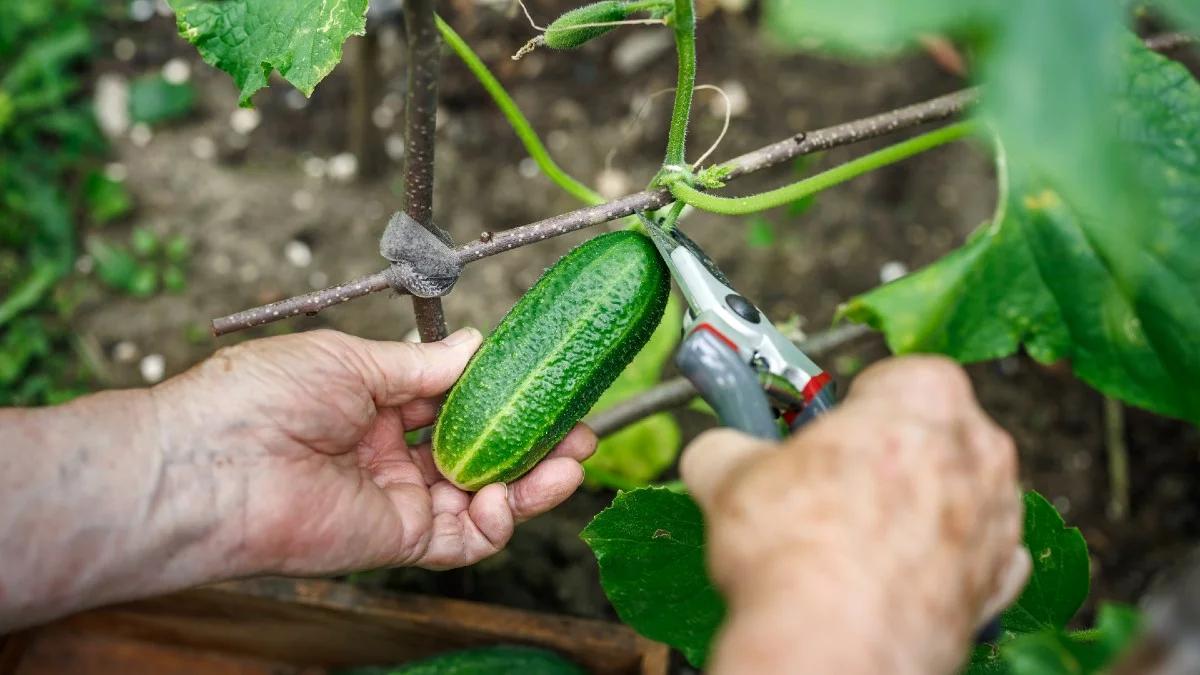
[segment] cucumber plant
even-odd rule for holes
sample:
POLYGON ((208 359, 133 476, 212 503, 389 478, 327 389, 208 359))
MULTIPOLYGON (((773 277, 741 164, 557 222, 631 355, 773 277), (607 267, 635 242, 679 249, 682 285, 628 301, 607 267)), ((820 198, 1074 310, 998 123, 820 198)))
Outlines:
MULTIPOLYGON (((764 21, 778 44, 863 58, 894 54, 932 35, 951 35, 965 48, 978 87, 855 122, 801 134, 724 163, 688 163, 686 141, 697 71, 694 0, 604 1, 564 13, 532 43, 571 49, 630 22, 661 23, 675 40, 678 75, 662 166, 645 191, 609 202, 556 165, 527 119, 467 43, 433 12, 432 0, 406 2, 410 59, 409 134, 433 129, 433 108, 411 96, 436 90, 436 31, 479 79, 548 179, 589 206, 458 247, 455 252, 464 264, 522 245, 625 216, 644 213, 673 228, 688 208, 728 215, 750 214, 801 200, 864 173, 971 136, 994 155, 1000 195, 995 213, 960 248, 923 269, 846 301, 839 316, 880 330, 894 352, 940 352, 965 362, 1004 357, 1022 349, 1040 363, 1067 361, 1079 377, 1108 396, 1161 414, 1200 423, 1200 348, 1200 255, 1200 86, 1188 72, 1136 39, 1127 26, 1153 6, 1083 0, 764 0, 764 21), (762 194, 732 197, 716 193, 738 177, 816 151, 959 116, 967 118, 762 194)), ((562 381, 571 405, 551 409, 532 396, 533 428, 490 437, 502 414, 523 405, 520 392, 503 381, 551 378, 543 361, 558 363, 561 318, 586 331, 575 282, 592 284, 619 304, 598 310, 617 318, 641 311, 637 333, 658 319, 644 305, 649 290, 623 296, 574 270, 575 252, 517 305, 455 389, 436 434, 443 467, 465 486, 512 475, 539 454, 610 380, 588 375, 615 350, 641 345, 623 333, 580 336, 605 354, 596 361, 579 360, 582 376, 562 381), (505 358, 502 335, 528 339, 527 353, 546 356, 520 364, 505 358), (475 414, 483 421, 458 427, 453 420, 475 414), (501 393, 493 402, 481 393, 491 386, 501 393), (505 452, 479 452, 489 441, 505 452)), ((696 665, 702 665, 723 608, 703 569, 703 523, 687 494, 657 486, 621 492, 582 534, 600 560, 602 584, 621 617, 643 633, 676 646, 696 665)), ((1101 610, 1097 628, 1072 632, 1066 627, 1088 593, 1087 545, 1046 500, 1032 492, 1026 496, 1026 543, 1034 553, 1035 570, 1026 592, 1004 615, 1005 633, 996 646, 976 649, 967 671, 1023 673, 1097 672, 1136 628, 1136 612, 1111 605, 1101 610)), ((283 0, 173 0, 181 34, 212 64, 234 75, 245 106, 274 69, 306 93, 337 63, 344 39, 363 32, 367 0, 320 4, 315 12, 300 12, 283 0)), ((218 334, 332 306, 352 297, 389 288, 383 272, 213 321, 218 334)), ((405 170, 409 215, 428 225, 432 146, 410 136, 405 170)), ((1200 19, 1188 3, 1165 1, 1160 16, 1197 30, 1200 19)), ((444 332, 439 303, 415 305, 423 336, 444 332)), ((662 271, 646 263, 640 282, 653 287, 662 271)))

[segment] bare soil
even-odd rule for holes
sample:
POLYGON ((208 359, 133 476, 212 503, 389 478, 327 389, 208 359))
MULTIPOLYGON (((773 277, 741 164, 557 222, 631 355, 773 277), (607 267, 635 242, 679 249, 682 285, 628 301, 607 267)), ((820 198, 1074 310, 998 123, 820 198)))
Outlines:
MULTIPOLYGON (((195 244, 185 293, 136 300, 93 288, 80 313, 76 329, 98 348, 98 364, 108 387, 142 384, 137 365, 112 360, 113 345, 130 340, 144 353, 164 354, 168 374, 181 371, 221 346, 248 337, 326 326, 378 339, 401 339, 413 329, 409 300, 381 293, 323 313, 215 341, 205 335, 210 318, 378 270, 377 239, 390 213, 400 208, 399 163, 390 159, 377 180, 342 182, 312 175, 324 159, 348 150, 351 88, 344 63, 303 107, 282 81, 255 97, 262 123, 246 137, 230 129, 237 95, 230 78, 203 65, 163 17, 119 29, 139 47, 133 61, 103 58, 98 71, 129 75, 154 70, 174 56, 188 61, 202 102, 191 119, 156 131, 144 148, 126 137, 116 140, 114 160, 124 165, 139 208, 133 217, 102 232, 119 240, 136 225, 189 236, 195 244), (312 253, 310 264, 299 266, 284 256, 289 242, 302 242, 312 253), (196 156, 207 138, 218 149, 214 159, 196 156)), ((1126 410, 1133 512, 1122 522, 1105 515, 1109 493, 1101 396, 1073 378, 1066 367, 1045 368, 1019 356, 969 368, 984 407, 1018 440, 1025 484, 1046 494, 1086 536, 1094 556, 1094 599, 1134 601, 1156 574, 1193 544, 1200 533, 1200 432, 1187 425, 1135 410, 1126 410)), ((838 303, 879 284, 881 266, 894 260, 913 270, 952 249, 992 212, 995 196, 990 160, 981 150, 958 143, 824 192, 805 214, 768 213, 777 238, 766 248, 748 244, 749 220, 695 214, 685 229, 713 254, 737 285, 779 321, 797 314, 809 331, 829 326, 838 303)), ((673 51, 661 51, 631 74, 617 72, 613 56, 653 29, 621 31, 575 52, 538 52, 515 64, 508 58, 532 33, 519 16, 461 2, 449 17, 504 82, 565 168, 588 183, 604 182, 620 192, 636 190, 653 175, 663 147, 670 97, 656 98, 641 123, 629 123, 643 96, 674 85, 673 51)), ((863 65, 775 52, 760 36, 753 15, 716 12, 700 21, 699 82, 718 84, 744 101, 715 157, 730 157, 801 130, 856 118, 951 91, 964 84, 922 55, 863 65)), ((578 207, 534 170, 499 112, 461 64, 446 54, 437 147, 436 220, 460 242, 578 207)), ((577 536, 590 517, 611 499, 611 492, 583 491, 560 510, 521 526, 509 550, 468 570, 437 574, 408 570, 359 577, 359 581, 585 616, 613 616, 598 584, 594 560, 577 536)), ((445 306, 451 326, 491 327, 548 264, 594 232, 585 231, 471 264, 445 306)), ((402 128, 403 46, 396 25, 381 27, 380 144, 402 128)), ((719 133, 723 116, 711 93, 699 93, 689 155, 696 157, 719 133)), ((887 354, 875 338, 828 362, 844 370, 887 354)), ((785 167, 737 181, 732 190, 747 193, 788 181, 796 171, 785 167)), ((809 166, 829 166, 879 144, 830 151, 809 166)), ((707 417, 683 411, 679 416, 689 437, 712 423, 707 417)), ((542 20, 555 14, 544 2, 533 9, 542 20)))

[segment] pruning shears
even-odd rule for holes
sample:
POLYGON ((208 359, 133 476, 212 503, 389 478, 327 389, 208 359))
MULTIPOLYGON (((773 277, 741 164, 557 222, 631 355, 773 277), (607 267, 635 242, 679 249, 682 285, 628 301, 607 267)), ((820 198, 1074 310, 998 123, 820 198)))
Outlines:
POLYGON ((832 379, 773 325, 760 309, 738 292, 699 246, 676 227, 669 230, 644 217, 644 225, 689 305, 684 321, 684 335, 674 360, 683 375, 693 383, 702 398, 715 410, 722 424, 768 441, 781 439, 780 418, 792 432, 833 407, 835 400, 832 379))
MULTIPOLYGON (((754 304, 733 289, 729 281, 699 246, 676 227, 669 230, 643 216, 642 222, 689 305, 684 321, 684 336, 674 359, 679 369, 716 413, 722 424, 768 441, 781 439, 781 418, 792 433, 836 405, 832 378, 784 336, 754 304)), ((993 641, 1002 634, 999 619, 990 620, 976 635, 976 643, 993 641)))

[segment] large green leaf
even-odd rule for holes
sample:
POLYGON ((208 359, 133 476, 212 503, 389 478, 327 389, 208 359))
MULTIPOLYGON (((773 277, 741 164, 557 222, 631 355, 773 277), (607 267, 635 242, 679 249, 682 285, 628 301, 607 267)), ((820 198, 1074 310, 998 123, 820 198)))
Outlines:
MULTIPOLYGON (((670 413, 661 413, 649 417, 601 440, 594 455, 583 464, 588 483, 624 489, 643 486, 655 478, 673 463, 681 447, 682 435, 678 425, 670 413)), ((590 414, 595 414, 659 384, 664 367, 673 354, 681 336, 682 310, 678 298, 672 294, 662 320, 648 342, 595 404, 590 414)))
POLYGON ((176 13, 180 34, 195 45, 206 62, 230 74, 240 89, 240 105, 249 106, 252 94, 267 85, 270 74, 276 70, 289 82, 308 95, 342 58, 342 45, 350 35, 364 35, 367 0, 169 0, 168 4, 176 13))
POLYGON ((1167 13, 1184 27, 1193 30, 1200 29, 1200 3, 1195 2, 1195 0, 1158 0, 1157 4, 1167 11, 1167 13))
MULTIPOLYGON (((966 361, 1004 356, 1024 344, 1034 358, 1046 362, 1067 358, 1079 376, 1105 393, 1161 413, 1200 422, 1200 390, 1193 386, 1200 373, 1200 351, 1194 343, 1200 327, 1200 210, 1200 87, 1183 68, 1128 41, 1121 64, 1125 85, 1103 105, 1116 112, 1120 134, 1111 153, 1081 152, 1080 157, 1059 157, 1052 138, 1034 134, 1006 146, 999 167, 1009 186, 996 221, 979 230, 964 247, 919 272, 852 300, 843 314, 883 330, 894 352, 939 351, 966 361), (1131 159, 1128 167, 1091 168, 1114 155, 1131 159)), ((1102 127, 1082 123, 1100 149, 1105 145, 1102 127)), ((1021 135, 1013 128, 1007 138, 1021 135)))
POLYGON ((1030 491, 1024 497, 1025 514, 1024 539, 1033 561, 1033 569, 1029 582, 1016 603, 1004 613, 1002 620, 1006 632, 1026 633, 1048 628, 1062 629, 1087 598, 1090 583, 1088 550, 1083 537, 1077 528, 1068 527, 1050 502, 1036 492, 1030 491))
POLYGON ((664 488, 643 488, 619 494, 610 506, 597 515, 580 535, 596 555, 600 568, 601 584, 621 619, 645 636, 675 646, 697 667, 702 667, 715 632, 724 614, 724 604, 705 572, 703 518, 698 507, 690 497, 664 488))

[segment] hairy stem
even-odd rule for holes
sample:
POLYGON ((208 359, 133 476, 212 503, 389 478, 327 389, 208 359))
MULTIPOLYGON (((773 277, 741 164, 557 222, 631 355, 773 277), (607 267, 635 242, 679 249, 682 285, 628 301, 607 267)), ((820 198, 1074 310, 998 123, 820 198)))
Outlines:
POLYGON ((726 215, 745 215, 784 205, 882 167, 905 159, 964 137, 976 129, 972 122, 960 122, 913 138, 869 154, 784 187, 750 196, 730 198, 707 194, 681 182, 670 184, 671 193, 679 200, 700 209, 726 215))
MULTIPOLYGON (((410 217, 432 231, 435 227, 432 221, 433 206, 434 158, 440 51, 439 39, 434 20, 434 0, 409 0, 403 5, 408 46, 407 78, 408 82, 405 113, 405 156, 404 169, 405 191, 405 210, 410 217)), ((413 305, 418 331, 423 342, 439 340, 448 335, 441 301, 437 298, 414 298, 413 305)))
POLYGON ((587 204, 593 205, 603 203, 604 199, 584 184, 571 176, 555 162, 528 120, 502 85, 468 44, 439 16, 435 16, 436 26, 445 41, 481 84, 499 108, 531 157, 546 176, 555 184, 569 194, 587 204))
POLYGON ((694 0, 675 0, 672 22, 677 50, 678 66, 678 75, 663 171, 661 178, 676 172, 687 171, 686 152, 686 137, 694 93, 696 70, 696 47, 695 42, 696 22, 694 12, 694 0))

